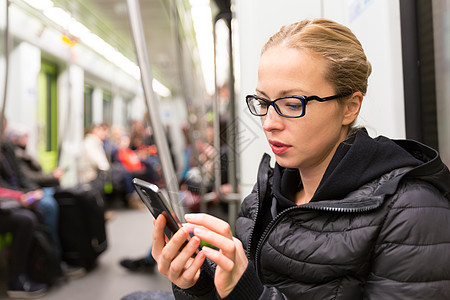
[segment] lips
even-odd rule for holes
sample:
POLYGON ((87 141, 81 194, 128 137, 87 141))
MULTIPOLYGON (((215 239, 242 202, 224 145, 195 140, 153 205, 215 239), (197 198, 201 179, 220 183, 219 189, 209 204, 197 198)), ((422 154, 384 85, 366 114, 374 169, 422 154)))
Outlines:
POLYGON ((292 146, 285 144, 275 140, 269 140, 269 143, 274 154, 279 155, 284 153, 288 151, 292 146))

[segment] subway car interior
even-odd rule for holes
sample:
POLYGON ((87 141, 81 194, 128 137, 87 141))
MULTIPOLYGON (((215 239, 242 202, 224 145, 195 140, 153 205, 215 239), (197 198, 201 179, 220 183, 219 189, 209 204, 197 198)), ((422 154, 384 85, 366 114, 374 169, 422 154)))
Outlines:
MULTIPOLYGON (((260 123, 248 110, 244 95, 255 93, 260 50, 270 36, 283 25, 306 19, 328 18, 348 26, 360 40, 373 68, 358 124, 365 127, 371 136, 414 139, 438 149, 444 162, 450 164, 450 14, 450 0, 282 0, 278 1, 260 0, 0 0, 0 91, 1 161, 7 161, 7 150, 12 148, 20 168, 13 182, 24 182, 13 188, 4 179, 0 180, 1 198, 11 198, 18 190, 32 211, 33 201, 50 197, 60 211, 53 221, 57 232, 44 228, 33 234, 34 247, 27 268, 33 281, 46 284, 45 294, 28 295, 50 300, 63 299, 171 299, 171 284, 149 258, 152 244, 153 217, 136 192, 131 180, 136 177, 156 185, 180 216, 186 212, 206 212, 227 221, 233 231, 241 202, 253 190, 260 160, 265 152, 273 156, 260 123), (39 256, 51 256, 48 245, 52 246, 56 262, 39 256), (126 298, 139 292, 141 298, 126 298)), ((8 293, 9 262, 14 234, 7 230, 0 233, 0 300, 19 296, 8 293)), ((45 228, 46 219, 38 214, 39 223, 45 228)))

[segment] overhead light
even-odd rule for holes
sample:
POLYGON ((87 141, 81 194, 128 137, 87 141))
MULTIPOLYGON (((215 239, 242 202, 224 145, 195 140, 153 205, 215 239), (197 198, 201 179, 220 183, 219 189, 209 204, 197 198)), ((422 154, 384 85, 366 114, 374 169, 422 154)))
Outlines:
MULTIPOLYGON (((28 4, 37 10, 41 10, 45 16, 61 27, 69 32, 73 36, 80 39, 84 44, 130 75, 137 80, 141 79, 140 69, 137 65, 101 38, 92 32, 85 26, 72 17, 70 13, 58 7, 55 7, 51 0, 23 0, 28 4)), ((153 79, 152 85, 155 92, 162 97, 167 97, 171 95, 171 91, 159 81, 155 79, 153 79)))
POLYGON ((191 8, 191 12, 198 48, 206 90, 211 96, 214 92, 215 87, 214 80, 214 45, 213 34, 212 15, 209 0, 190 0, 191 8))
POLYGON ((38 10, 40 10, 42 11, 51 7, 53 7, 54 3, 50 0, 24 0, 27 4, 38 10))
POLYGON ((210 0, 190 0, 190 3, 192 7, 195 6, 209 6, 210 4, 210 0))
POLYGON ((69 33, 73 35, 75 37, 82 39, 82 38, 90 33, 90 30, 87 28, 82 24, 74 19, 71 19, 73 20, 69 23, 68 28, 69 33))
POLYGON ((99 54, 106 58, 109 61, 127 73, 137 80, 140 80, 140 70, 138 66, 127 58, 123 54, 116 50, 109 44, 95 34, 91 32, 85 34, 80 37, 81 41, 99 54))
POLYGON ((156 93, 162 97, 169 97, 171 94, 170 90, 160 82, 158 80, 154 79, 153 78, 152 85, 153 89, 155 92, 156 93))
POLYGON ((68 26, 72 19, 70 13, 69 13, 62 9, 58 7, 52 7, 45 9, 43 12, 45 16, 46 16, 54 22, 59 25, 65 29, 67 29, 68 26))

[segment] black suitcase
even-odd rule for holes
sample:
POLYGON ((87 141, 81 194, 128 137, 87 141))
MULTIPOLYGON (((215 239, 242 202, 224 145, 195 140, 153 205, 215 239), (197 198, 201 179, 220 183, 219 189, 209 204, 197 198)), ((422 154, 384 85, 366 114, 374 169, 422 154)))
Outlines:
POLYGON ((95 190, 88 184, 84 184, 71 188, 66 188, 60 189, 55 192, 55 198, 59 205, 60 210, 59 225, 59 232, 62 251, 62 259, 70 265, 84 267, 91 270, 95 265, 97 257, 107 249, 107 240, 105 226, 104 211, 105 211, 103 198, 99 192, 95 190))

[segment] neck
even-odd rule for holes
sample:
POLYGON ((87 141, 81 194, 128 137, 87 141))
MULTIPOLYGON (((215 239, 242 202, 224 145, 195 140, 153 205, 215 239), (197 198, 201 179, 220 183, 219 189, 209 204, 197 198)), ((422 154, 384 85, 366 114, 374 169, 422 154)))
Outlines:
POLYGON ((303 185, 303 189, 297 193, 296 200, 296 204, 306 204, 311 200, 315 193, 332 158, 340 142, 338 142, 328 154, 322 159, 320 163, 308 168, 299 168, 299 172, 303 185))
POLYGON ((309 202, 312 198, 319 185, 324 173, 326 169, 326 165, 324 169, 315 169, 313 173, 307 175, 308 172, 302 172, 300 169, 300 175, 302 179, 303 188, 297 193, 295 201, 297 205, 305 204, 309 202))

